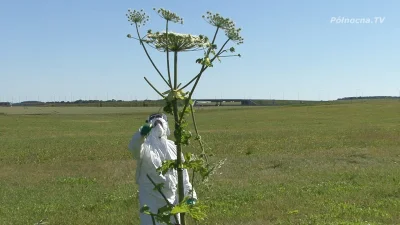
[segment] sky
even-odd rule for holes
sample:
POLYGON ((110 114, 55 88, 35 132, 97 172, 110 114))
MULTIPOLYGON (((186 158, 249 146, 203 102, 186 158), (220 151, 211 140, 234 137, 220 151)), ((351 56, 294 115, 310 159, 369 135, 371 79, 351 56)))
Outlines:
MULTIPOLYGON (((193 1, 181 0, 112 1, 106 0, 0 0, 0 101, 20 102, 28 100, 51 101, 67 101, 81 99, 93 99, 102 100, 113 99, 130 100, 159 99, 158 95, 149 87, 143 78, 145 76, 158 88, 164 92, 167 88, 150 63, 138 42, 127 38, 127 34, 134 34, 134 27, 130 25, 125 15, 128 9, 142 9, 150 16, 150 20, 141 30, 144 34, 148 29, 165 31, 165 22, 152 8, 164 8, 172 11, 184 18, 184 24, 171 24, 169 30, 181 33, 202 34, 211 38, 216 30, 201 17, 208 11, 216 12, 235 21, 237 27, 242 28, 243 45, 231 44, 242 57, 223 58, 221 63, 217 62, 204 73, 192 98, 219 98, 329 100, 351 96, 400 96, 400 65, 399 61, 400 39, 400 1, 394 0, 274 0, 248 0, 244 1, 212 0, 193 1)), ((204 54, 200 52, 179 53, 179 79, 184 84, 199 72, 200 66, 194 62, 204 54)), ((163 73, 166 73, 166 55, 149 48, 150 54, 163 73)), ((227 39, 222 32, 216 39, 219 46, 227 39)))

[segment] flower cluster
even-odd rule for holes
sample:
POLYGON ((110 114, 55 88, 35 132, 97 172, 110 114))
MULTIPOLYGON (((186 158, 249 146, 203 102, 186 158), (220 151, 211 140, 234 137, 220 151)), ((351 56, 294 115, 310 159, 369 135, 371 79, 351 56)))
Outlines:
POLYGON ((168 21, 174 22, 175 23, 179 23, 183 24, 183 19, 177 15, 177 14, 165 9, 161 8, 159 9, 153 8, 154 11, 157 11, 158 15, 168 21))
POLYGON ((234 42, 235 42, 239 45, 240 44, 242 44, 244 39, 242 38, 240 34, 241 28, 236 29, 232 28, 233 29, 225 30, 225 32, 226 36, 231 40, 234 42))
POLYGON ((202 16, 207 22, 213 26, 217 27, 224 30, 227 37, 238 44, 242 44, 244 39, 240 36, 240 32, 241 30, 239 27, 238 30, 235 26, 235 23, 230 19, 229 18, 225 18, 218 14, 219 13, 214 14, 208 11, 205 15, 202 16))
POLYGON ((129 8, 128 11, 129 12, 125 15, 128 17, 128 21, 131 22, 131 25, 135 24, 139 26, 139 28, 142 24, 144 26, 149 19, 149 18, 143 10, 138 11, 134 10, 132 12, 129 8))
POLYGON ((157 49, 161 51, 166 51, 168 46, 168 50, 174 52, 178 52, 198 50, 203 49, 209 45, 208 38, 202 35, 197 36, 189 34, 183 34, 171 32, 168 32, 168 37, 166 32, 160 32, 152 33, 149 31, 146 37, 143 41, 153 46, 157 49))
POLYGON ((201 16, 210 24, 213 26, 218 27, 225 30, 225 29, 229 29, 235 26, 234 22, 228 18, 225 18, 219 15, 218 13, 214 14, 208 11, 207 11, 206 15, 201 16))

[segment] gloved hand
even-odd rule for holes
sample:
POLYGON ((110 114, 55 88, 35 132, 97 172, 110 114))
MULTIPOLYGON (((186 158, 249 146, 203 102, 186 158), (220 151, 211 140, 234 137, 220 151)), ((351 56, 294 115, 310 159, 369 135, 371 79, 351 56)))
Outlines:
POLYGON ((140 134, 143 136, 145 136, 149 134, 152 128, 152 127, 147 124, 143 125, 140 129, 140 134))
POLYGON ((185 202, 189 205, 195 205, 197 200, 198 199, 192 198, 190 198, 185 202))

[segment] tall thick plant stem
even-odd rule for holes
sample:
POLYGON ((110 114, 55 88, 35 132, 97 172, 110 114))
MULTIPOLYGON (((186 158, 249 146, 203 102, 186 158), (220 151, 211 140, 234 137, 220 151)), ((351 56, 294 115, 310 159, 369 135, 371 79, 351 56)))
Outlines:
POLYGON ((172 84, 170 70, 169 54, 169 50, 168 48, 169 44, 168 37, 168 22, 169 22, 167 19, 166 24, 166 40, 167 44, 166 47, 167 63, 167 68, 169 86, 171 87, 172 90, 172 84))
MULTIPOLYGON (((175 131, 174 133, 176 141, 177 149, 177 160, 178 188, 178 192, 179 202, 182 202, 184 199, 184 187, 183 178, 182 157, 182 151, 181 136, 182 132, 181 127, 181 121, 179 117, 178 104, 177 98, 172 101, 175 126, 175 131)), ((177 87, 178 74, 178 52, 174 52, 174 89, 178 88, 177 87)), ((180 217, 181 221, 181 225, 185 225, 185 214, 181 212, 180 217)))
MULTIPOLYGON (((147 50, 142 40, 143 39, 140 39, 140 43, 144 50, 149 60, 160 76, 169 87, 171 87, 167 80, 164 77, 157 67, 154 63, 147 50)), ((136 29, 138 37, 140 38, 140 34, 139 31, 138 26, 139 25, 135 24, 136 25, 136 29)))
POLYGON ((177 74, 178 70, 177 72, 178 67, 177 69, 178 57, 178 52, 174 52, 174 89, 177 89, 177 85, 178 81, 177 82, 178 77, 177 77, 178 75, 177 74))
MULTIPOLYGON (((184 199, 184 191, 183 178, 182 157, 182 151, 181 136, 181 132, 179 120, 178 108, 178 104, 177 100, 173 100, 172 105, 173 103, 173 110, 175 125, 175 131, 174 133, 176 141, 177 149, 177 162, 178 186, 178 192, 179 202, 182 202, 184 199)), ((180 214, 181 221, 181 225, 185 225, 184 213, 180 214)))

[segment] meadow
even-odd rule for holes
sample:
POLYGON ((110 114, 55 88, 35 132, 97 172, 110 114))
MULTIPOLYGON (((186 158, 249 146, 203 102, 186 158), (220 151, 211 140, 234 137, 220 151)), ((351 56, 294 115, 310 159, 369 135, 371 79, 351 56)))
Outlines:
MULTIPOLYGON (((255 225, 278 224, 400 224, 400 101, 360 101, 352 104, 339 104, 304 106, 236 107, 213 107, 198 109, 196 116, 199 130, 213 160, 227 159, 225 163, 211 178, 207 185, 197 185, 198 199, 208 205, 208 218, 198 224, 232 224, 255 225)), ((160 108, 57 107, 37 108, 36 107, 0 108, 0 224, 138 224, 138 209, 137 186, 135 182, 135 162, 126 148, 132 134, 144 123, 148 114, 160 108)), ((187 150, 199 152, 198 145, 194 142, 187 150)))

